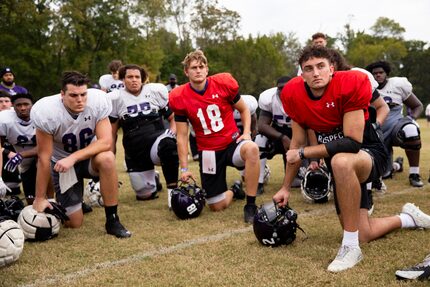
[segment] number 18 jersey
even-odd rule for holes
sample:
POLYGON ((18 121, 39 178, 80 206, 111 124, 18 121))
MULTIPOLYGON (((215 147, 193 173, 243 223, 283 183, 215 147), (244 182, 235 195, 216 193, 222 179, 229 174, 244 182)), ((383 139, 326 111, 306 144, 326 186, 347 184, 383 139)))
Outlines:
POLYGON ((225 149, 229 144, 239 136, 239 130, 236 125, 233 114, 234 109, 233 105, 238 96, 238 92, 239 86, 235 79, 228 73, 221 73, 207 78, 207 86, 205 90, 200 93, 194 90, 189 83, 180 86, 172 90, 169 96, 169 105, 175 114, 175 120, 180 121, 184 121, 189 120, 196 134, 196 139, 198 150, 208 150, 217 151, 225 149))

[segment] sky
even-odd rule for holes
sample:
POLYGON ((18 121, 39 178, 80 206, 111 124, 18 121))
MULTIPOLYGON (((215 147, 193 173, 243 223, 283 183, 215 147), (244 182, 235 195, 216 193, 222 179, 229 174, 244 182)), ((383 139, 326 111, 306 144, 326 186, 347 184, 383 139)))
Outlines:
POLYGON ((379 17, 387 17, 399 23, 406 31, 403 35, 406 40, 420 40, 430 43, 430 29, 428 24, 430 16, 430 0, 357 0, 353 1, 327 0, 323 1, 314 0, 219 0, 219 4, 228 9, 238 12, 241 16, 241 29, 240 34, 246 36, 250 34, 254 36, 280 32, 286 33, 294 32, 303 45, 315 32, 322 32, 331 37, 336 37, 337 33, 344 33, 344 27, 348 22, 354 30, 364 31, 371 34, 370 28, 379 17))

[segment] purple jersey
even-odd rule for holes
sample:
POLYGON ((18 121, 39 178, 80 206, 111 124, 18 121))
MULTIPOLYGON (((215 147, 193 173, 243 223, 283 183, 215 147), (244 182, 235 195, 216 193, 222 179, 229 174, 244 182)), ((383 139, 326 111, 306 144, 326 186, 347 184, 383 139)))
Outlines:
POLYGON ((19 93, 23 94, 27 94, 28 93, 27 89, 21 86, 15 84, 12 89, 9 88, 4 86, 3 83, 0 83, 0 90, 3 90, 7 92, 11 96, 13 96, 19 93))

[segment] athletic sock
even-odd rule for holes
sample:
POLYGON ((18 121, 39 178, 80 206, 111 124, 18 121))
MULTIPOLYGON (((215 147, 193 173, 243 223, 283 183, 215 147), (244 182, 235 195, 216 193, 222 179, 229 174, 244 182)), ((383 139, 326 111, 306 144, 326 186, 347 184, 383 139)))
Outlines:
POLYGON ((345 230, 344 229, 343 235, 342 246, 344 246, 359 247, 359 235, 358 230, 354 232, 349 232, 345 230))
POLYGON ((401 213, 398 215, 401 221, 401 228, 415 228, 416 226, 416 225, 412 217, 408 214, 404 213, 401 213))
POLYGON ((113 205, 115 206, 105 206, 105 212, 106 218, 107 220, 113 217, 117 214, 117 209, 118 205, 113 205))
POLYGON ((248 204, 253 204, 255 205, 256 200, 256 196, 251 196, 247 195, 246 198, 247 205, 248 204))
POLYGON ((419 167, 410 167, 409 172, 409 174, 419 174, 419 167))

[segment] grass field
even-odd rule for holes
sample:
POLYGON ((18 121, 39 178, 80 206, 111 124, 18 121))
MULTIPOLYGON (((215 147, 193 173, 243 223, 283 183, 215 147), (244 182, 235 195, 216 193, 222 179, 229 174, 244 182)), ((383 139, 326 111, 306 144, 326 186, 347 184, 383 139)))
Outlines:
MULTIPOLYGON (((396 269, 415 264, 430 252, 430 231, 420 230, 398 230, 377 241, 361 245, 365 258, 356 268, 334 275, 325 270, 336 254, 342 238, 342 231, 335 212, 333 201, 317 205, 305 203, 298 188, 293 193, 289 204, 299 213, 298 221, 309 237, 298 231, 296 240, 292 245, 275 248, 262 247, 255 238, 251 227, 243 222, 243 201, 237 201, 227 210, 217 213, 210 212, 206 207, 199 218, 181 222, 167 208, 167 197, 165 189, 160 193, 160 199, 148 202, 136 201, 122 163, 122 148, 118 148, 119 152, 117 164, 121 181, 119 214, 123 223, 133 234, 132 238, 120 240, 106 234, 104 228, 104 210, 99 207, 85 217, 83 228, 75 230, 62 228, 58 237, 46 242, 26 242, 20 259, 15 263, 0 270, 0 286, 244 286, 429 286, 425 283, 396 281, 394 274, 396 269)), ((424 121, 420 121, 423 141, 421 164, 421 174, 426 183, 424 188, 411 188, 408 182, 408 163, 405 159, 405 171, 386 181, 388 192, 382 196, 375 196, 375 210, 373 216, 397 215, 404 203, 413 202, 426 212, 430 213, 430 184, 426 182, 429 176, 430 144, 430 130, 424 121)), ((265 194, 257 199, 257 205, 267 202, 280 186, 283 176, 282 159, 278 156, 268 163, 272 172, 265 194)), ((239 177, 239 172, 230 168, 228 178, 229 184, 239 177)), ((197 163, 191 163, 191 167, 197 175, 197 163)), ((403 150, 396 149, 394 154, 404 156, 403 150)))

